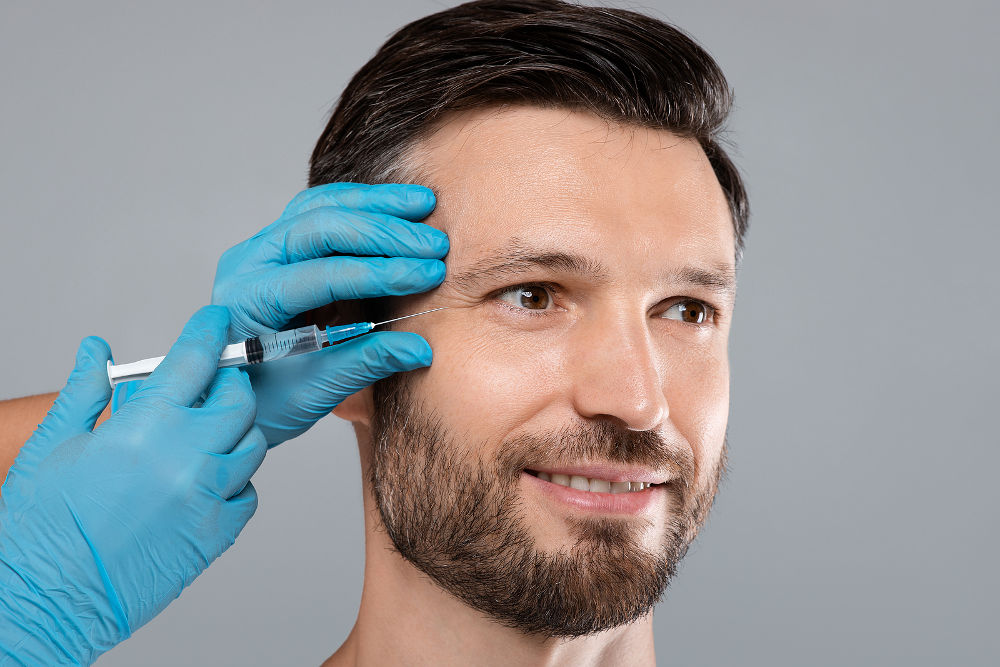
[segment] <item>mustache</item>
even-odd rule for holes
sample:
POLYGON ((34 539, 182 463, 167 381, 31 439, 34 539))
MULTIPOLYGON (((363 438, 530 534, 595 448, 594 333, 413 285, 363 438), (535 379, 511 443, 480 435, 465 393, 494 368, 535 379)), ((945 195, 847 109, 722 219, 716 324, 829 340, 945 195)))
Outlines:
MULTIPOLYGON (((568 462, 606 462, 640 466, 666 472, 687 491, 694 488, 696 471, 693 451, 684 439, 669 439, 654 431, 633 431, 608 420, 595 420, 588 422, 581 422, 553 431, 538 433, 525 433, 502 440, 496 460, 496 473, 508 489, 515 485, 521 471, 543 463, 568 462)), ((374 411, 371 426, 376 446, 396 450, 400 445, 389 445, 389 435, 393 433, 405 442, 435 442, 441 445, 446 440, 444 428, 432 409, 415 400, 411 379, 404 374, 396 374, 373 384, 374 411)), ((440 458, 445 452, 435 447, 426 453, 436 466, 448 467, 440 458)), ((480 482, 485 483, 484 472, 479 470, 480 482)))
POLYGON ((690 487, 694 481, 695 469, 692 449, 684 443, 669 439, 655 431, 633 431, 607 421, 580 424, 544 434, 520 434, 502 442, 499 457, 501 469, 517 474, 522 470, 543 463, 564 462, 607 462, 641 466, 668 472, 685 486, 690 487))

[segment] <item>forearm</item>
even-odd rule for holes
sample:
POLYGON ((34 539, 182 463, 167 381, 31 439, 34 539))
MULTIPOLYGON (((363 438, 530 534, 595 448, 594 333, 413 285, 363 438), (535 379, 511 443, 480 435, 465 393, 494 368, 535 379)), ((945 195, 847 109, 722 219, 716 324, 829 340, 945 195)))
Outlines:
MULTIPOLYGON (((58 393, 49 393, 0 401, 0 484, 1 486, 9 469, 13 464, 21 448, 44 418, 56 399, 58 393)), ((110 415, 110 406, 99 416, 98 425, 110 415)))
POLYGON ((58 394, 49 393, 8 400, 0 401, 0 484, 5 478, 8 470, 13 464, 21 448, 44 418, 58 394))

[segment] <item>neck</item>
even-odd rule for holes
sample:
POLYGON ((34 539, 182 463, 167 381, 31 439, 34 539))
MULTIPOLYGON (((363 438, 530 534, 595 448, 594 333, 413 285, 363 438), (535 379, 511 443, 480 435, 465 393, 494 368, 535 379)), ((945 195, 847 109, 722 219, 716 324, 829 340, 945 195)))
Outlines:
MULTIPOLYGON (((350 634, 338 651, 325 662, 325 666, 357 666, 403 664, 587 665, 611 664, 654 665, 655 661, 651 614, 634 623, 592 635, 571 639, 531 636, 501 625, 443 590, 396 551, 386 533, 370 490, 365 483, 364 496, 366 555, 364 585, 358 618, 350 634)), ((367 473, 366 448, 362 445, 362 469, 367 473)))

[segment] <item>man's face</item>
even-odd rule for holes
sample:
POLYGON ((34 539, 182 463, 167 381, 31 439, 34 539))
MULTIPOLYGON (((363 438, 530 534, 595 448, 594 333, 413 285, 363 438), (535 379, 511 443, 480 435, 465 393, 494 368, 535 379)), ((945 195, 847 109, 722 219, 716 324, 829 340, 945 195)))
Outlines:
POLYGON ((434 292, 400 299, 392 306, 399 314, 443 306, 448 308, 398 327, 424 335, 435 351, 430 369, 392 378, 376 387, 371 475, 382 520, 399 551, 447 590, 501 622, 527 632, 573 637, 631 622, 651 610, 704 521, 725 467, 729 385, 727 342, 733 308, 734 234, 725 197, 698 142, 660 131, 618 126, 586 113, 519 107, 456 114, 420 145, 414 155, 439 199, 429 223, 448 233, 451 243, 446 282, 434 292))

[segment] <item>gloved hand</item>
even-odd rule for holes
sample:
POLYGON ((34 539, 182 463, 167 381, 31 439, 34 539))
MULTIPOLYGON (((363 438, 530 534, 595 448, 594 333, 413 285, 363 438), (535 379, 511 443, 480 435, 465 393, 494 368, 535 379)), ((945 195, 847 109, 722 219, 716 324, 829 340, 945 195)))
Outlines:
POLYGON ((0 491, 0 665, 89 664, 159 613, 235 539, 256 509, 257 495, 249 480, 268 450, 263 436, 253 425, 255 400, 246 374, 235 368, 216 370, 227 335, 228 314, 225 308, 210 305, 194 315, 165 359, 125 406, 94 430, 94 424, 111 396, 105 367, 111 353, 105 341, 91 336, 82 342, 72 374, 48 415, 21 450, 0 491), (205 392, 204 403, 192 408, 205 392))
MULTIPOLYGON (((294 316, 336 301, 423 292, 440 285, 446 272, 442 259, 449 250, 447 235, 419 222, 433 210, 436 201, 431 190, 415 185, 371 185, 337 183, 314 187, 296 195, 278 220, 251 238, 227 251, 219 261, 211 302, 229 307, 232 318, 230 342, 286 328, 294 316)), ((390 374, 430 365, 431 349, 421 336, 404 332, 377 332, 310 354, 249 368, 257 403, 257 422, 271 446, 301 434, 349 395, 390 374)))

